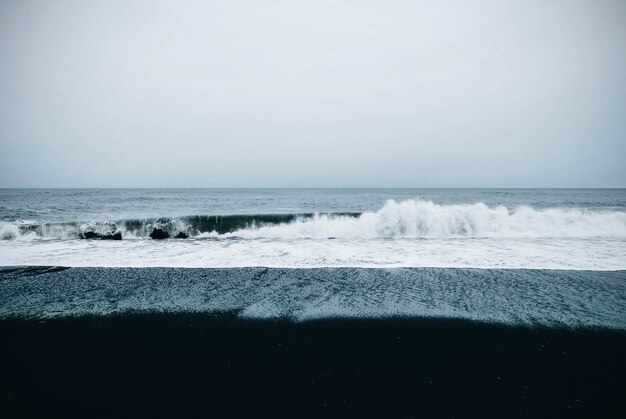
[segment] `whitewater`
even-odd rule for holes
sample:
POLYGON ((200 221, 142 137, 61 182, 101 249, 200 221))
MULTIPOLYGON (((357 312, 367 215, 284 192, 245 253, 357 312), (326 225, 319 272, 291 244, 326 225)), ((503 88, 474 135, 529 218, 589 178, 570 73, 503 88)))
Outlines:
MULTIPOLYGON (((305 212, 307 197, 302 193, 281 201, 267 213, 254 214, 245 206, 246 194, 236 190, 228 197, 249 213, 201 214, 176 214, 186 209, 166 207, 162 216, 132 217, 147 212, 148 205, 133 212, 84 213, 93 219, 81 219, 81 211, 74 211, 72 220, 48 216, 49 221, 6 216, 0 224, 0 263, 5 266, 22 265, 92 266, 105 267, 246 267, 259 266, 283 268, 346 267, 416 267, 505 268, 591 270, 626 270, 626 215, 621 194, 611 200, 606 193, 587 196, 585 203, 543 198, 540 205, 528 197, 542 196, 540 192, 513 194, 513 198, 493 200, 494 191, 484 201, 447 203, 452 195, 441 194, 439 202, 418 198, 384 200, 376 210, 366 210, 354 204, 336 207, 320 205, 322 211, 305 212)), ((202 194, 189 192, 198 207, 202 194)), ((479 197, 481 193, 474 192, 471 197, 479 197)))

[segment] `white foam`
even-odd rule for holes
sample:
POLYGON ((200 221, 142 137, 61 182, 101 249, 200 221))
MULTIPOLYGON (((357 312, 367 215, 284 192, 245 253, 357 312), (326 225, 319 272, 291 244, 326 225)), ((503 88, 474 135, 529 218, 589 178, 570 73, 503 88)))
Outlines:
POLYGON ((505 238, 574 237, 584 238, 591 237, 626 237, 626 213, 613 211, 595 212, 578 209, 550 209, 538 210, 528 207, 521 207, 511 211, 503 206, 491 208, 482 203, 457 205, 438 205, 430 201, 408 200, 400 202, 390 200, 378 212, 367 212, 358 217, 319 215, 312 219, 295 221, 287 224, 275 225, 236 231, 227 235, 248 238, 275 238, 282 239, 305 238, 357 238, 361 239, 384 238, 469 238, 482 237, 505 238))
POLYGON ((3 240, 12 240, 17 238, 21 236, 20 235, 19 230, 17 226, 12 224, 5 224, 0 227, 0 239, 3 240))
POLYGON ((257 266, 280 267, 443 267, 510 268, 616 270, 626 269, 626 240, 605 238, 595 239, 483 239, 335 239, 311 239, 207 240, 199 239, 159 241, 149 239, 112 241, 76 240, 0 241, 0 265, 50 265, 73 266, 131 267, 169 266, 174 267, 238 267, 257 266))

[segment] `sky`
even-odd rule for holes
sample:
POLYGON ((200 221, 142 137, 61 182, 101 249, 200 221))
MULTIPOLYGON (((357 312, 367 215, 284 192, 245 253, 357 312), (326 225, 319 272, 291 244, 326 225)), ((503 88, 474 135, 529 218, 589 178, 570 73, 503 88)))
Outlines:
POLYGON ((626 187, 626 4, 623 0, 425 1, 258 1, 0 0, 0 187, 626 187))

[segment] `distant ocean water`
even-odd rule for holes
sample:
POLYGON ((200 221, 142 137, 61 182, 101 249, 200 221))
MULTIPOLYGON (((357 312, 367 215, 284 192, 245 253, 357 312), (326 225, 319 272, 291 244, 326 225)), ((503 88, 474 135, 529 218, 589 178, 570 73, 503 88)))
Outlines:
POLYGON ((626 270, 626 189, 169 189, 5 189, 0 191, 0 265, 38 265, 128 267, 164 266, 171 267, 415 267, 518 268, 589 270, 626 270))

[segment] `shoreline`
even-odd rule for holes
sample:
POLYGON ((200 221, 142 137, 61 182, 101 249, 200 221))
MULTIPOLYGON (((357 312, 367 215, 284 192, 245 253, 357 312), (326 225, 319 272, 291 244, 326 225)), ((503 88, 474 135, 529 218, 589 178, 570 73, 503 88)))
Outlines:
POLYGON ((238 312, 243 319, 276 319, 287 318, 298 321, 340 317, 377 319, 391 317, 456 318, 515 326, 626 329, 626 271, 585 271, 433 268, 208 268, 108 268, 4 267, 0 270, 0 318, 34 318, 39 319, 95 315, 117 315, 125 313, 210 313, 238 312))

